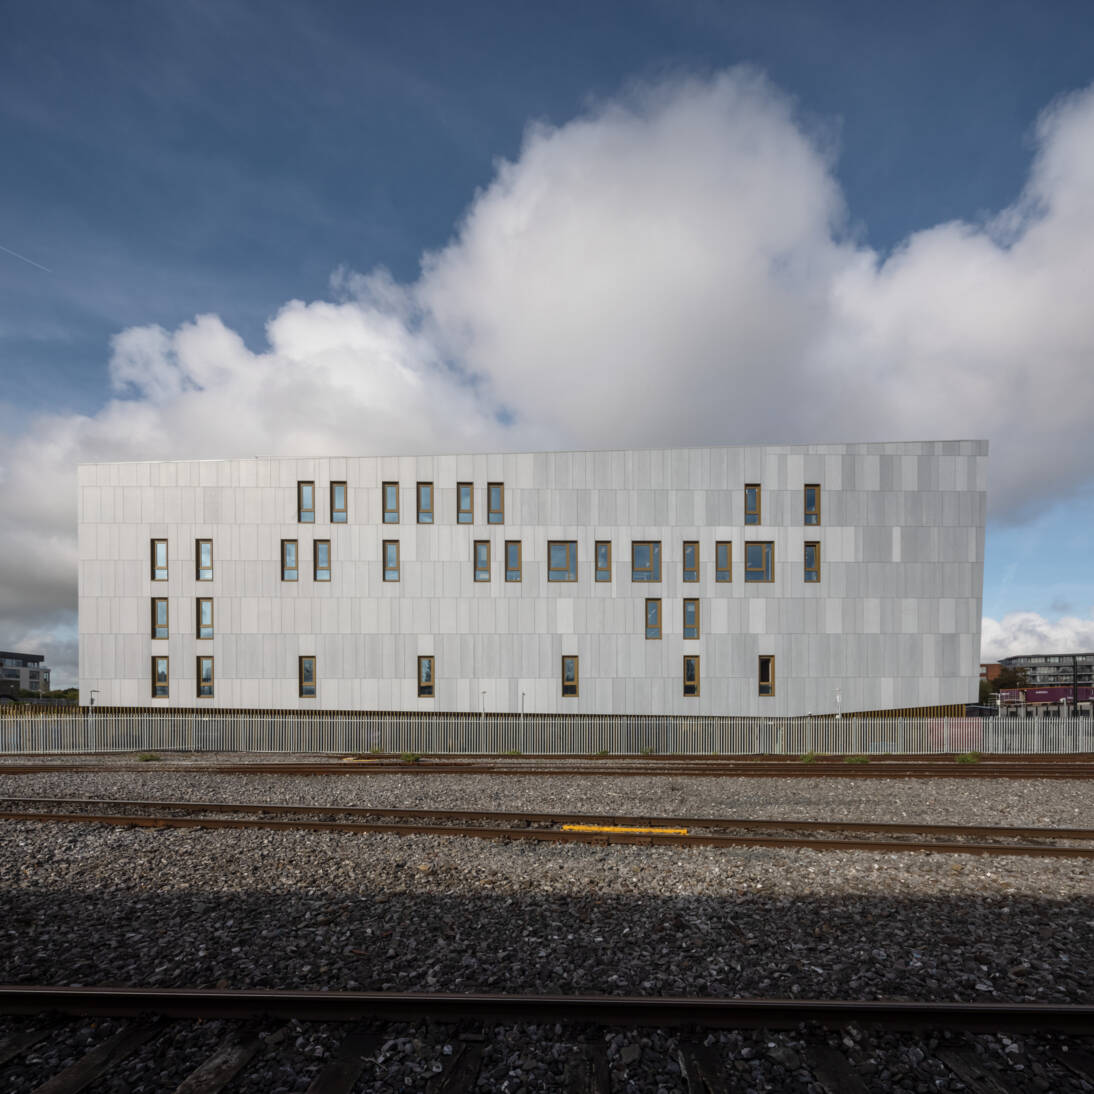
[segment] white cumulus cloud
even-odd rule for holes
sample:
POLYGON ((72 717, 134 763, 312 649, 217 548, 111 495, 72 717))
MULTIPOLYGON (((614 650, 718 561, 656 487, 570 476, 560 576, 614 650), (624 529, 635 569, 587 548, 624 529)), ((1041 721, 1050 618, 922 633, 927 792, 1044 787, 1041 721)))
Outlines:
POLYGON ((1065 616, 1055 620, 1050 620, 1033 611, 1018 611, 1005 614, 999 621, 986 616, 982 622, 982 660, 988 662, 996 661, 1004 657, 1028 654, 1052 654, 1094 651, 1094 611, 1089 617, 1065 616))

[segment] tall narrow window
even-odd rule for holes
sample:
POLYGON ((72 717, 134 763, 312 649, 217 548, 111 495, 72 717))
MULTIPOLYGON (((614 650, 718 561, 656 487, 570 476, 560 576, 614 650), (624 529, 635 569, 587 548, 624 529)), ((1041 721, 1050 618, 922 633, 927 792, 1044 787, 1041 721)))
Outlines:
POLYGON ((820 572, 821 550, 819 542, 805 542, 804 547, 804 580, 808 583, 820 582, 820 572))
POLYGON ((700 635, 700 602, 698 598, 685 598, 683 602, 683 639, 698 639, 700 635))
POLYGON ((600 582, 610 582, 612 577, 611 541, 597 541, 595 545, 595 581, 600 582))
POLYGON ((330 510, 332 523, 347 523, 348 519, 347 483, 343 481, 332 481, 330 485, 330 510))
POLYGON ((213 577, 213 542, 209 539, 197 539, 195 544, 196 579, 200 581, 211 581, 213 577))
POLYGON ((165 656, 151 657, 151 697, 169 697, 169 659, 165 656))
POLYGON ((331 546, 329 540, 315 540, 314 544, 313 565, 313 576, 315 581, 322 581, 329 582, 331 578, 331 546))
POLYGON ((773 655, 760 655, 758 661, 758 695, 762 697, 775 696, 775 659, 773 655))
POLYGON ((152 539, 151 544, 151 580, 168 580, 168 547, 166 539, 152 539))
POLYGON ((716 582, 732 582, 732 541, 717 541, 716 546, 716 582))
POLYGON ((434 698, 434 656, 419 656, 417 660, 418 669, 417 690, 418 697, 434 698))
POLYGON ((745 544, 745 582, 773 582, 773 542, 750 542, 745 544))
POLYGON ((700 658, 696 654, 683 657, 683 696, 688 697, 696 697, 700 695, 700 658))
POLYGON ((577 697, 579 693, 579 665, 577 656, 563 655, 562 660, 561 683, 562 685, 562 697, 577 697))
POLYGON ((661 615, 661 598, 647 598, 645 602, 645 636, 646 640, 658 639, 662 638, 661 615))
POLYGON ((569 582, 577 580, 577 541, 548 541, 548 582, 569 582))
POLYGON ((808 526, 821 525, 821 488, 819 484, 805 484, 804 489, 804 524, 808 526))
POLYGON ((383 555, 383 582, 396 582, 400 580, 400 547, 398 541, 390 540, 385 540, 382 545, 383 555))
POLYGON ((316 696, 317 681, 316 660, 315 656, 300 656, 298 663, 298 696, 304 698, 312 698, 316 696))
POLYGON ((156 639, 167 639, 169 635, 169 611, 167 598, 152 598, 151 603, 151 638, 156 639))
POLYGON ((198 639, 212 639, 214 635, 214 607, 212 598, 198 598, 196 602, 196 635, 198 639))
POLYGON ((424 524, 432 524, 434 520, 434 506, 433 502, 434 490, 432 482, 418 482, 416 490, 417 504, 417 523, 424 524))
POLYGON ((499 524, 504 523, 504 485, 500 483, 489 483, 487 487, 488 495, 488 524, 499 524))
POLYGON ((661 582, 661 541, 632 541, 632 582, 661 582))
POLYGON ((197 656, 196 663, 197 697, 214 697, 214 660, 212 656, 197 656))
POLYGON ((315 511, 314 506, 315 500, 314 481, 298 481, 298 523, 315 523, 315 511))
POLYGON ((485 582, 490 580, 490 541, 474 541, 474 581, 479 582, 485 582))
POLYGON ((683 545, 683 582, 699 582, 699 543, 695 541, 685 541, 683 545))
POLYGON ((757 484, 745 484, 745 525, 757 525, 761 523, 761 486, 757 484))
POLYGON ((505 541, 505 581, 510 582, 520 582, 522 578, 522 543, 518 540, 505 541))
POLYGON ((474 491, 473 484, 468 482, 457 483, 457 522, 461 524, 473 524, 474 508, 474 491))
POLYGON ((383 523, 399 523, 399 491, 398 482, 388 482, 382 483, 383 523))
POLYGON ((281 540, 281 581, 298 581, 298 542, 294 540, 281 540))

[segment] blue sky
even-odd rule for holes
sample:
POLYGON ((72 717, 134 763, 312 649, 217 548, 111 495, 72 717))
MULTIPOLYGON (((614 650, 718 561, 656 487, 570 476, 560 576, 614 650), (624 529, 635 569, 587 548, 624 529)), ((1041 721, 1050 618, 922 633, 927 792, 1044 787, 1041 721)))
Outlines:
MULTIPOLYGON (((1094 79, 1094 13, 1088 4, 962 3, 499 3, 493 4, 62 3, 5 4, 0 47, 0 237, 0 263, 0 491, 32 482, 36 437, 65 459, 177 454, 183 444, 230 448, 228 431, 186 417, 186 392, 213 390, 231 361, 270 352, 267 324, 292 300, 362 308, 389 324, 409 310, 418 318, 399 334, 400 354, 413 342, 417 365, 477 378, 465 432, 444 440, 478 448, 496 424, 520 426, 499 442, 596 443, 583 419, 533 414, 483 348, 485 326, 496 344, 521 346, 457 287, 511 266, 491 256, 513 242, 491 218, 564 171, 602 162, 582 151, 582 127, 609 139, 624 132, 636 172, 660 139, 657 118, 710 124, 711 141, 747 158, 749 116, 809 153, 780 144, 771 169, 818 175, 797 194, 788 188, 769 229, 816 207, 778 247, 804 281, 851 253, 879 269, 873 300, 904 293, 890 325, 856 338, 854 353, 879 345, 924 379, 884 414, 814 419, 801 407, 765 421, 759 438, 728 411, 722 436, 713 420, 690 429, 686 405, 650 443, 873 439, 889 436, 990 436, 1000 475, 986 565, 985 616, 1032 611, 1051 631, 1019 631, 1015 641, 1089 641, 1094 582, 1087 573, 1094 508, 1078 424, 1054 431, 1050 404, 1027 435, 1024 413, 985 412, 981 373, 949 389, 945 369, 985 346, 977 330, 908 351, 902 325, 931 314, 933 271, 961 267, 954 250, 1029 192, 1037 158, 1065 165, 1043 173, 1063 209, 1066 179, 1086 180, 1068 141, 1081 145, 1082 111, 1047 138, 1038 125, 1064 96, 1084 93, 1094 79), (142 424, 122 452, 103 438, 126 431, 126 409, 105 409, 122 396, 135 424, 155 413, 176 426, 178 446, 170 449, 142 424), (908 411, 926 387, 946 410, 934 421, 929 403, 908 411), (1046 454, 1057 444, 1074 457, 1059 472, 1046 454), (646 126, 612 130, 618 107, 646 126), (201 365, 181 365, 179 331, 201 365), (197 315, 215 316, 221 327, 188 328, 197 315), (502 164, 512 167, 515 197, 507 192, 502 164), (480 332, 467 343, 451 335, 454 328, 480 332)), ((0 608, 0 638, 55 646, 58 666, 70 662, 74 580, 62 579, 73 519, 65 504, 42 504, 40 531, 57 546, 34 595, 0 608)), ((1055 375, 1044 397, 1068 402, 1087 336, 1079 317, 1073 336, 1001 374, 1019 402, 1038 398, 1032 376, 1055 375)), ((660 347, 667 377, 714 306, 698 293, 671 331, 643 337, 660 347)), ((318 321, 344 322, 347 313, 314 309, 281 319, 287 352, 312 360, 318 321)), ((782 340, 787 321, 771 311, 772 349, 761 325, 732 354, 733 368, 794 352, 782 340)), ((536 366, 590 341, 590 328, 576 325, 536 366)), ((343 422, 297 434, 298 446, 346 437, 343 422)), ((378 374, 357 395, 373 408, 391 396, 378 374)), ((665 184, 686 191, 705 163, 696 151, 695 172, 665 184)), ((728 178, 735 166, 729 155, 708 165, 728 178)), ((549 333, 558 326, 545 315, 529 325, 549 333)), ((1087 214, 1070 210, 1064 238, 1087 214)), ((394 419, 375 432, 404 436, 394 419)), ((528 287, 520 302, 552 297, 528 287)), ((805 315, 827 289, 794 308, 805 315)), ((655 278, 631 289, 658 293, 655 278)), ((824 328, 836 347, 849 336, 824 328)), ((648 218, 672 220, 654 203, 648 218)))

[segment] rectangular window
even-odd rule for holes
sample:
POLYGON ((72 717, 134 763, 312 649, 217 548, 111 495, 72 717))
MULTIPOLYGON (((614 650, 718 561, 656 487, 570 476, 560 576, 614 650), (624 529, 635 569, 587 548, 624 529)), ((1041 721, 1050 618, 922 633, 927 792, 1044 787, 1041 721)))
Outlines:
POLYGON ((487 488, 488 492, 488 524, 499 524, 504 523, 504 486, 500 483, 489 483, 487 488))
POLYGON ((314 498, 314 482, 308 481, 298 481, 298 523, 315 523, 314 498))
POLYGON ((382 544, 383 554, 383 582, 396 582, 400 580, 400 548, 399 541, 387 540, 382 544))
POLYGON ((313 577, 315 581, 324 581, 329 582, 331 578, 331 553, 329 540, 315 540, 313 554, 313 577))
POLYGON ((151 638, 156 639, 167 639, 169 635, 169 611, 167 598, 152 598, 151 603, 151 638))
POLYGON ((750 542, 745 544, 745 582, 773 582, 773 566, 772 562, 773 542, 750 542))
POLYGON ((804 580, 808 583, 820 582, 820 565, 821 551, 819 542, 805 542, 804 547, 804 580))
POLYGON ((745 525, 757 525, 761 523, 761 486, 757 484, 745 484, 745 525))
POLYGON ((195 542, 196 579, 200 581, 211 581, 213 577, 213 544, 211 539, 200 539, 195 542))
POLYGON ((683 657, 683 696, 688 697, 696 697, 700 695, 700 658, 696 654, 683 657))
POLYGON ((805 484, 804 489, 804 524, 808 526, 821 524, 821 487, 817 484, 805 484))
POLYGON ((196 635, 198 639, 212 639, 214 635, 214 615, 213 600, 209 598, 198 598, 196 602, 196 635))
POLYGON ((317 682, 316 677, 316 658, 312 656, 300 656, 298 663, 298 696, 304 698, 315 698, 317 682))
POLYGON ((661 541, 632 541, 632 582, 661 582, 661 541))
POLYGON ((347 483, 343 481, 336 481, 330 483, 330 510, 332 523, 347 523, 348 517, 347 483))
POLYGON ((168 580, 168 548, 166 539, 152 539, 151 544, 151 580, 168 580))
POLYGON ((553 582, 559 581, 570 582, 577 580, 577 541, 548 541, 548 581, 553 582))
POLYGON ((214 697, 214 659, 210 656, 198 656, 196 660, 197 697, 214 697))
POLYGON ((434 656, 419 656, 417 660, 418 669, 417 686, 418 697, 434 697, 434 656))
POLYGON ((457 483, 457 522, 461 524, 472 524, 474 513, 474 497, 473 484, 466 482, 457 483))
POLYGON ((662 638, 661 617, 661 598, 647 598, 645 602, 645 636, 646 640, 658 639, 662 638))
POLYGON ((479 582, 485 582, 490 580, 490 541, 474 541, 474 581, 479 582))
POLYGON ((699 543, 695 541, 685 541, 683 545, 683 582, 699 582, 699 543))
POLYGON ((732 582, 732 541, 718 541, 716 545, 716 582, 732 582))
POLYGON ((698 598, 685 598, 683 602, 683 639, 700 639, 700 602, 698 598))
POLYGON ((294 540, 281 540, 281 581, 298 581, 298 542, 294 540))
POLYGON ((383 482, 382 487, 383 515, 382 517, 383 523, 399 523, 399 488, 397 482, 383 482))
POLYGON ((151 691, 152 697, 169 697, 169 659, 165 656, 151 657, 151 691))
POLYGON ((563 697, 577 697, 579 693, 579 673, 578 656, 562 656, 562 671, 561 676, 563 697))
POLYGON ((763 697, 775 695, 775 659, 773 655, 760 655, 758 661, 758 695, 763 697))
POLYGON ((417 505, 417 523, 424 524, 430 524, 434 523, 433 482, 418 482, 416 491, 417 505))
POLYGON ((595 545, 595 582, 611 582, 612 576, 611 541, 597 541, 595 545))
POLYGON ((510 582, 520 582, 522 578, 522 541, 516 541, 506 541, 505 548, 505 581, 510 582))

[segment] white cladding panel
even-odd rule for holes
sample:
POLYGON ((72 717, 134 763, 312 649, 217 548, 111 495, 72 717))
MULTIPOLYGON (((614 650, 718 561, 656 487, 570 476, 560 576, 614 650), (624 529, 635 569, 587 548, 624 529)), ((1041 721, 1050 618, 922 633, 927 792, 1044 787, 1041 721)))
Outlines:
POLYGON ((833 713, 838 690, 843 712, 972 702, 977 693, 983 564, 987 442, 961 441, 412 457, 273 458, 82 465, 79 470, 80 702, 96 689, 98 704, 324 709, 479 710, 528 712, 783 715, 833 713), (578 581, 547 581, 547 543, 552 540, 577 541, 578 581), (661 582, 632 582, 631 543, 642 539, 661 542, 661 582), (773 582, 745 581, 745 544, 773 543, 773 582), (435 657, 435 698, 418 698, 415 673, 420 654, 435 657), (316 657, 317 697, 298 697, 297 658, 316 657), (315 482, 315 524, 297 522, 297 482, 315 482), (416 524, 416 483, 434 483, 434 524, 416 524), (196 639, 196 598, 214 599, 214 638, 196 639), (214 657, 214 697, 197 699, 196 657, 214 657), (348 523, 330 523, 330 482, 347 482, 348 523), (821 525, 803 525, 803 486, 821 485, 821 525), (280 541, 298 541, 298 581, 280 580, 280 541), (151 698, 152 657, 169 657, 169 697, 151 698), (151 638, 151 598, 169 600, 169 638, 151 638), (612 544, 612 581, 595 582, 594 544, 607 539, 612 544), (331 541, 331 582, 313 580, 314 541, 331 541), (561 696, 562 656, 579 656, 579 696, 561 696), (487 524, 487 483, 504 483, 504 524, 487 524), (645 639, 645 598, 662 598, 662 639, 645 639), (168 540, 168 580, 151 581, 151 540, 168 540), (213 540, 213 580, 196 580, 195 542, 213 540), (457 482, 474 485, 474 523, 457 524, 457 482), (400 581, 383 581, 382 541, 399 541, 400 581), (700 599, 700 638, 683 639, 683 598, 700 599), (522 581, 505 582, 505 541, 522 543, 522 581), (758 656, 775 655, 775 695, 758 695, 758 656), (700 543, 700 582, 683 582, 683 543, 700 543), (715 543, 732 542, 732 582, 715 581, 715 543), (761 524, 745 525, 745 483, 762 486, 761 524), (382 483, 399 485, 399 523, 383 524, 382 483), (700 656, 700 695, 683 696, 684 656, 700 656), (821 543, 821 581, 804 581, 804 543, 821 543), (473 543, 490 543, 490 581, 474 581, 473 543))

